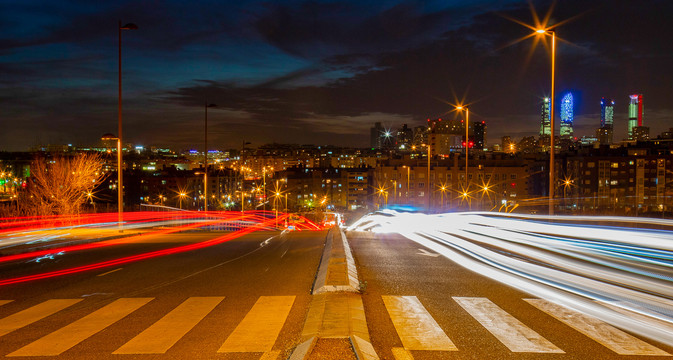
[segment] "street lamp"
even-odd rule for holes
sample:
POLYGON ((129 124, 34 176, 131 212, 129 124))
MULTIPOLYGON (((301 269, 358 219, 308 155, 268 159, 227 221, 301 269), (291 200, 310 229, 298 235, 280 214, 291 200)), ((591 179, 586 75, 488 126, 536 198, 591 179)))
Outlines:
POLYGON ((121 148, 121 139, 113 134, 109 133, 101 135, 101 140, 105 141, 116 140, 117 142, 117 167, 118 181, 117 185, 118 197, 118 221, 119 231, 122 232, 122 209, 123 205, 122 182, 121 184, 122 178, 121 174, 122 170, 121 161, 122 161, 121 148))
POLYGON ((426 144, 421 144, 422 146, 427 146, 428 151, 427 154, 428 161, 427 164, 427 180, 428 190, 427 205, 428 213, 430 212, 431 202, 431 196, 432 188, 430 183, 431 161, 431 147, 430 143, 426 144))
POLYGON ((179 206, 181 210, 182 208, 182 201, 184 197, 186 197, 187 194, 183 192, 179 193, 179 206))
POLYGON ((378 189, 379 197, 384 195, 384 207, 387 207, 388 197, 388 191, 384 188, 380 188, 378 189))
POLYGON ((275 216, 275 220, 276 228, 278 227, 277 219, 278 215, 278 199, 281 195, 281 193, 277 191, 275 194, 274 203, 275 216))
POLYGON ((117 148, 118 166, 118 214, 119 232, 123 231, 122 225, 123 219, 123 188, 122 165, 122 88, 122 39, 121 35, 123 30, 134 30, 138 29, 137 25, 130 23, 123 26, 121 20, 119 20, 118 29, 119 33, 118 40, 118 65, 119 69, 118 74, 118 140, 117 148))
POLYGON ((536 30, 536 33, 542 35, 550 35, 552 39, 551 52, 551 85, 550 108, 550 154, 549 177, 549 215, 553 215, 554 213, 553 201, 555 189, 554 157, 555 155, 555 139, 554 132, 555 134, 554 113, 554 101, 555 79, 555 55, 556 51, 555 46, 556 40, 555 31, 550 29, 543 29, 541 28, 536 30))
POLYGON ((208 160, 207 156, 208 152, 207 147, 207 113, 209 107, 216 107, 216 104, 209 104, 206 100, 205 105, 205 116, 204 139, 204 212, 207 211, 207 184, 208 164, 208 160))
POLYGON ((406 194, 407 202, 409 202, 409 198, 410 182, 410 166, 408 166, 404 165, 403 168, 407 168, 407 184, 406 194))
POLYGON ((442 210, 444 205, 444 199, 443 201, 445 190, 446 192, 447 188, 445 185, 443 185, 440 187, 441 195, 440 210, 442 210))
POLYGON ((456 110, 460 111, 461 110, 465 110, 466 117, 465 118, 465 136, 466 134, 465 141, 465 181, 466 187, 467 189, 468 179, 468 163, 469 155, 468 157, 469 141, 469 107, 460 105, 456 106, 456 110))

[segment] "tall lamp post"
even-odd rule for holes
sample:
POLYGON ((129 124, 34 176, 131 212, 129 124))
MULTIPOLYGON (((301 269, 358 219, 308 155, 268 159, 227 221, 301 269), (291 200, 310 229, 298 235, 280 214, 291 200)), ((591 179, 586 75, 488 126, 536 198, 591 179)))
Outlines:
POLYGON ((122 30, 135 30, 139 27, 133 23, 129 23, 123 26, 121 20, 119 20, 118 27, 119 34, 118 39, 119 40, 118 47, 118 65, 119 69, 118 74, 118 136, 117 134, 118 141, 117 145, 118 167, 118 214, 119 232, 123 231, 122 225, 123 221, 123 187, 122 164, 122 35, 122 30))
POLYGON ((554 113, 554 101, 555 79, 555 31, 547 29, 537 29, 536 33, 544 35, 550 35, 552 39, 551 52, 551 85, 550 108, 550 154, 549 177, 549 215, 554 215, 554 205, 553 201, 555 189, 555 174, 554 170, 555 166, 554 162, 555 152, 555 139, 554 132, 555 134, 554 113))
POLYGON ((469 107, 467 106, 458 106, 457 105, 456 110, 465 110, 466 117, 465 118, 465 135, 466 133, 465 142, 465 185, 467 189, 468 187, 468 165, 469 157, 468 153, 469 145, 469 107))
POLYGON ((207 211, 207 204, 208 200, 207 193, 207 186, 208 164, 208 160, 207 153, 208 155, 207 144, 207 115, 209 107, 216 107, 216 104, 209 104, 206 100, 205 105, 205 115, 204 138, 204 212, 207 211))
POLYGON ((410 166, 403 165, 405 166, 402 167, 407 169, 407 174, 406 193, 406 198, 408 204, 409 202, 409 198, 410 180, 410 166))
POLYGON ((427 208, 428 206, 428 213, 430 213, 431 203, 432 188, 430 182, 431 162, 431 147, 430 143, 427 144, 428 152, 427 175, 428 195, 427 208))

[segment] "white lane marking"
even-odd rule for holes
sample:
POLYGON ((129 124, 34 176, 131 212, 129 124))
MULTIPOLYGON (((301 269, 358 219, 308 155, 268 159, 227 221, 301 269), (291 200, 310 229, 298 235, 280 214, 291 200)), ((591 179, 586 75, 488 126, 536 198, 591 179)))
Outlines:
POLYGON ((594 317, 572 310, 568 308, 543 299, 523 299, 537 308, 596 341, 620 355, 645 355, 670 356, 670 354, 628 334, 594 317))
POLYGON ((84 298, 88 297, 100 295, 101 296, 105 296, 113 294, 111 293, 98 293, 98 292, 96 293, 84 294, 80 296, 84 298))
POLYGON ((419 253, 418 251, 417 255, 420 255, 432 257, 437 257, 441 254, 430 252, 424 249, 420 249, 419 247, 419 253))
POLYGON ((4 305, 13 301, 14 300, 0 300, 0 306, 4 305))
POLYGON ((252 308, 234 330, 218 351, 219 353, 226 352, 270 352, 288 316, 296 296, 261 296, 252 308))
POLYGON ((396 360, 415 360, 410 352, 403 348, 397 347, 393 347, 391 350, 395 359, 396 360))
POLYGON ((459 350, 442 330, 434 319, 415 296, 382 296, 385 305, 395 328, 400 338, 405 349, 410 350, 430 350, 453 351, 459 350))
POLYGON ((223 297, 190 297, 158 321, 115 351, 112 354, 162 354, 166 352, 178 341, 203 319, 207 315, 225 298, 223 297))
POLYGON ((154 298, 121 298, 68 325, 37 340, 12 353, 6 356, 57 356, 123 318, 147 303, 154 298))
POLYGON ((81 299, 51 299, 9 316, 2 319, 0 319, 0 337, 8 333, 33 323, 53 314, 77 303, 83 300, 81 299))
POLYGON ((100 277, 116 272, 121 270, 124 268, 119 268, 112 270, 98 275, 96 276, 100 277))
POLYGON ((486 298, 472 297, 453 297, 454 300, 502 343, 513 352, 550 353, 563 353, 565 352, 547 340, 486 298))
POLYGON ((289 250, 285 250, 285 251, 281 256, 282 259, 286 254, 288 251, 289 250))
POLYGON ((272 237, 271 237, 260 243, 260 247, 262 247, 268 245, 273 238, 275 238, 275 236, 274 236, 272 237))
POLYGON ((259 360, 277 360, 280 353, 280 351, 279 350, 275 350, 263 353, 259 360))

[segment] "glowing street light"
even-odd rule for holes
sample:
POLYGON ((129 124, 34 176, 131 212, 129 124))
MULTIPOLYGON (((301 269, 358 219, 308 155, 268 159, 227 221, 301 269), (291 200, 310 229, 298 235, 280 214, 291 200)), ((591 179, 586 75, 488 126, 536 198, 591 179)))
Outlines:
POLYGON ((182 203, 183 197, 184 199, 187 195, 186 193, 182 192, 180 193, 179 194, 179 206, 181 210, 182 208, 182 203))
POLYGON ((409 198, 410 180, 410 166, 403 165, 402 167, 407 169, 407 179, 406 190, 406 194, 407 202, 409 202, 409 198))
POLYGON ((208 155, 207 157, 208 152, 207 145, 208 141, 207 132, 207 115, 209 107, 216 107, 216 104, 209 104, 206 100, 205 105, 205 111, 204 144, 204 212, 207 211, 207 205, 208 201, 207 194, 207 188, 208 160, 208 155))
POLYGON ((384 206, 387 206, 388 198, 388 192, 386 190, 382 189, 380 189, 379 192, 379 194, 384 196, 384 206))
POLYGON ((428 188, 427 205, 428 213, 430 212, 431 202, 431 187, 430 183, 431 161, 431 146, 428 142, 428 144, 420 144, 423 146, 427 146, 428 151, 427 152, 427 160, 428 158, 427 167, 427 180, 428 188))
POLYGON ((444 185, 443 184, 440 188, 441 194, 440 209, 443 209, 444 205, 444 199, 443 201, 444 195, 444 194, 447 190, 447 187, 444 185))
POLYGON ((118 29, 119 34, 118 37, 118 80, 118 132, 117 139, 118 141, 117 146, 118 168, 118 214, 119 232, 123 231, 122 225, 123 221, 123 187, 122 164, 122 35, 122 30, 134 30, 138 29, 137 25, 130 23, 123 26, 121 20, 119 20, 118 29))
POLYGON ((465 110, 465 116, 466 114, 465 121, 465 163, 465 183, 468 184, 468 165, 469 157, 468 153, 469 145, 469 107, 467 106, 458 105, 455 109, 459 111, 464 110, 465 110))
POLYGON ((541 35, 550 35, 552 40, 551 43, 551 82, 550 111, 550 154, 549 177, 549 216, 554 214, 553 202, 555 187, 555 174, 554 170, 555 142, 554 103, 555 77, 555 64, 556 42, 556 36, 555 31, 550 29, 538 28, 535 32, 541 35))

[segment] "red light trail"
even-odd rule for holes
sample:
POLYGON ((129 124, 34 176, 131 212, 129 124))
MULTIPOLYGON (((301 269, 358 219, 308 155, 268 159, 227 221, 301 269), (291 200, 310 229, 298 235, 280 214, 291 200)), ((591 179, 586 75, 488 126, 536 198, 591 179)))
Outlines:
MULTIPOLYGON (((0 280, 0 286, 56 277, 115 266, 137 261, 199 249, 219 244, 253 232, 275 227, 273 225, 286 220, 291 216, 285 213, 275 218, 264 212, 241 213, 237 212, 210 212, 206 213, 184 212, 179 212, 181 220, 187 219, 202 219, 204 216, 215 219, 204 222, 197 222, 168 229, 164 229, 144 234, 109 240, 96 243, 81 244, 6 256, 0 258, 0 262, 32 258, 63 252, 72 252, 140 241, 152 237, 184 231, 190 229, 215 225, 230 222, 236 222, 237 226, 242 228, 231 233, 202 242, 149 252, 81 266, 60 270, 8 279, 0 280), (244 220, 255 224, 243 224, 244 220)), ((53 217, 42 219, 31 220, 33 227, 28 227, 24 221, 19 228, 24 230, 43 230, 48 229, 45 223, 53 224, 57 223, 62 224, 75 218, 70 216, 61 218, 53 217)), ((159 221, 168 219, 175 220, 175 212, 170 212, 157 217, 157 213, 129 213, 127 218, 142 222, 159 221)), ((321 230, 319 226, 304 217, 300 217, 302 222, 296 224, 298 230, 321 230)), ((103 216, 86 216, 82 218, 90 225, 95 225, 92 219, 105 219, 116 218, 116 214, 103 214, 103 216)), ((17 227, 13 227, 11 231, 17 231, 17 227)))

